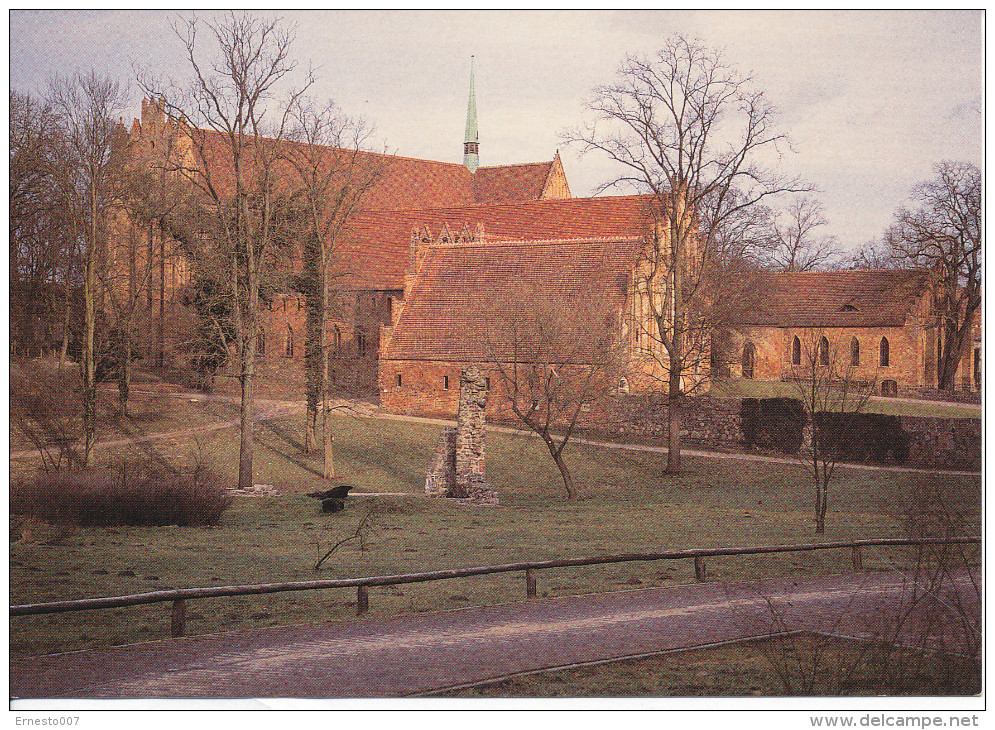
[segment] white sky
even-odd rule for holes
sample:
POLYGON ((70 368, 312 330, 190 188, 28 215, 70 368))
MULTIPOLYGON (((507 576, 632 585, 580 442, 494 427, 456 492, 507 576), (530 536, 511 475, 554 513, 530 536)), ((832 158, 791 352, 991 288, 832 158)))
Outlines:
MULTIPOLYGON (((636 11, 614 12, 564 11, 291 11, 281 17, 298 25, 294 56, 317 70, 316 99, 334 99, 347 114, 365 116, 389 149, 405 156, 461 162, 470 54, 475 54, 481 165, 549 160, 561 145, 560 132, 584 119, 583 102, 596 84, 609 82, 625 54, 655 52, 670 33, 679 32, 725 50, 726 59, 754 78, 780 112, 781 128, 790 135, 794 152, 783 160, 786 171, 803 176, 818 188, 830 224, 823 232, 836 235, 846 248, 855 248, 880 235, 916 183, 932 176, 931 167, 942 159, 983 163, 983 89, 984 15, 982 11, 636 11)), ((108 11, 12 11, 10 15, 10 88, 34 94, 43 93, 52 75, 94 70, 132 80, 134 63, 149 68, 158 76, 187 79, 182 46, 169 26, 174 12, 108 11)), ((582 159, 565 147, 560 150, 573 194, 581 196, 614 177, 610 165, 590 154, 582 159)))

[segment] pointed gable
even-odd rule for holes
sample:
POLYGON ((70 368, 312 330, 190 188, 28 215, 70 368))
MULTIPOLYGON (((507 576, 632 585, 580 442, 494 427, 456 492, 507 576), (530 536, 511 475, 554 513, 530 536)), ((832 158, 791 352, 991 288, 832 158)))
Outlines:
POLYGON ((558 149, 551 164, 540 196, 541 199, 560 199, 572 197, 559 153, 558 149))

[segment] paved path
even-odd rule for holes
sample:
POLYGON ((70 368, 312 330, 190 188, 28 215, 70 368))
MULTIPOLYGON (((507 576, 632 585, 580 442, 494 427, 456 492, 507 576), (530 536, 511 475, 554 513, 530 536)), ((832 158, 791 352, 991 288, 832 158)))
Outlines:
MULTIPOLYGON (((184 698, 302 697, 307 698, 407 696, 545 668, 596 662, 769 634, 771 624, 768 597, 782 614, 784 628, 859 635, 873 633, 880 618, 895 610, 899 596, 908 591, 910 585, 897 574, 855 574, 726 585, 718 583, 536 600, 442 612, 361 619, 327 625, 287 627, 166 640, 16 661, 11 666, 11 697, 184 698)), ((968 581, 958 579, 964 595, 975 595, 968 581)))

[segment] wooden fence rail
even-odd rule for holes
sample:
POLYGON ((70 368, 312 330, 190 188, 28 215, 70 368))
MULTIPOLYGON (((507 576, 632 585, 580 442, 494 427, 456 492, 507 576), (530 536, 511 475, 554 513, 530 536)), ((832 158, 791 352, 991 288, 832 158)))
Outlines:
POLYGON ((433 581, 498 573, 524 571, 526 578, 526 596, 536 596, 536 571, 543 569, 642 561, 694 559, 696 580, 705 580, 705 557, 732 555, 750 555, 840 549, 850 549, 853 569, 862 570, 861 548, 875 546, 978 544, 981 537, 959 537, 923 539, 888 538, 812 544, 692 549, 652 553, 636 553, 515 563, 406 574, 263 584, 174 589, 130 595, 13 605, 9 607, 11 616, 19 616, 113 608, 171 601, 171 634, 180 637, 185 631, 186 600, 319 589, 357 587, 357 615, 368 612, 369 587, 433 581))

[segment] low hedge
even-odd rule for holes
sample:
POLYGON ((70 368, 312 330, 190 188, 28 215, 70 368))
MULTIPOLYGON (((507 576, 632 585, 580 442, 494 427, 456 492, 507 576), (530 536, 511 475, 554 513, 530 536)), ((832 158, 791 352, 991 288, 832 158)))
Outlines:
POLYGON ((869 413, 820 412, 815 414, 814 431, 824 448, 839 460, 862 462, 871 460, 881 462, 890 460, 901 463, 908 461, 910 438, 902 428, 901 422, 898 416, 869 413))
POLYGON ((156 526, 176 525, 181 526, 215 525, 233 500, 228 488, 214 471, 201 468, 185 472, 130 464, 109 468, 92 468, 84 470, 64 470, 40 476, 31 483, 15 484, 11 489, 10 512, 49 522, 85 526, 131 525, 156 526))
POLYGON ((801 401, 793 398, 781 397, 764 399, 748 398, 742 400, 740 414, 743 440, 746 447, 758 446, 762 448, 771 448, 787 453, 797 453, 803 442, 803 433, 808 421, 807 414, 801 401))

